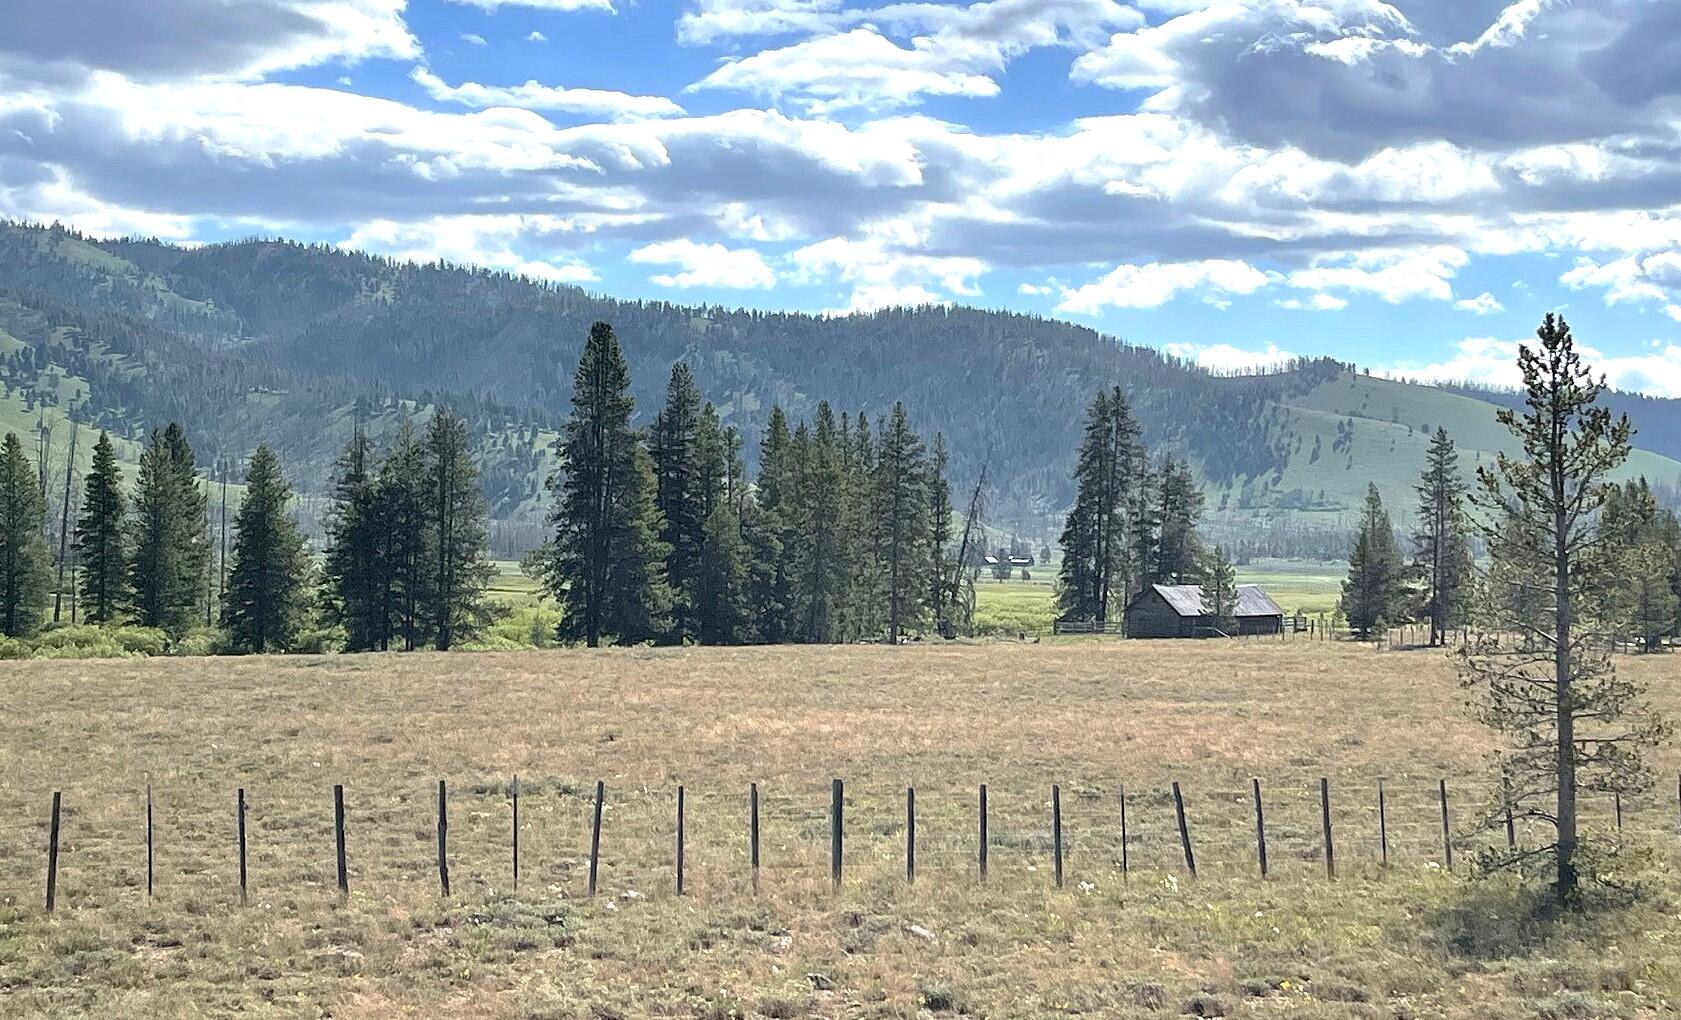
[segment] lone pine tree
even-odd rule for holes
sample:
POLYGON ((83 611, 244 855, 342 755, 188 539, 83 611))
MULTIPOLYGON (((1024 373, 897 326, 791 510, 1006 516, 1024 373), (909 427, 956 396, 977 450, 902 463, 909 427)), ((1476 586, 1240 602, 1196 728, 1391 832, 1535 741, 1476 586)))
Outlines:
POLYGON ((277 456, 266 446, 259 446, 253 453, 245 476, 246 494, 235 516, 232 557, 221 621, 234 648, 247 652, 260 653, 288 650, 300 624, 307 601, 307 577, 310 567, 302 538, 289 510, 293 492, 284 478, 277 456))
POLYGON ((1447 631, 1464 620, 1472 567, 1466 534, 1468 526, 1465 511, 1465 484, 1459 473, 1457 452, 1445 428, 1436 429, 1427 456, 1427 466, 1416 489, 1418 496, 1418 525, 1414 537, 1414 571, 1422 586, 1422 613, 1430 623, 1430 645, 1442 645, 1447 631))
POLYGON ((1551 864, 1556 899, 1565 905, 1578 901, 1582 872, 1598 873, 1605 857, 1617 853, 1617 843, 1584 840, 1578 825, 1577 798, 1579 789, 1628 795, 1651 782, 1641 752, 1668 735, 1668 725, 1651 710, 1640 685, 1619 675, 1595 633, 1615 613, 1617 556, 1602 538, 1598 518, 1613 492, 1607 476, 1629 457, 1632 429, 1626 417, 1616 419, 1597 401, 1605 387, 1582 362, 1567 322, 1549 312, 1537 331, 1538 345, 1522 344, 1517 358, 1523 381, 1523 407, 1499 411, 1498 418, 1516 438, 1521 456, 1498 455, 1494 466, 1480 468, 1472 502, 1500 584, 1527 589, 1534 597, 1514 598, 1492 593, 1496 628, 1525 637, 1516 650, 1487 637, 1462 649, 1460 675, 1479 719, 1507 738, 1502 760, 1510 785, 1510 802, 1518 815, 1551 827, 1555 839, 1545 847, 1490 851, 1484 864, 1497 868, 1542 858, 1551 864))
POLYGON ((1351 547, 1347 577, 1342 584, 1340 609, 1350 626, 1363 640, 1398 619, 1405 596, 1405 573, 1400 554, 1395 542, 1393 528, 1376 486, 1372 483, 1369 487, 1360 523, 1351 547))
POLYGON ((106 433, 102 432, 94 447, 91 467, 86 479, 81 512, 76 521, 75 540, 76 557, 80 570, 79 585, 84 619, 93 624, 108 623, 115 620, 127 586, 127 565, 125 524, 128 503, 113 444, 106 433))

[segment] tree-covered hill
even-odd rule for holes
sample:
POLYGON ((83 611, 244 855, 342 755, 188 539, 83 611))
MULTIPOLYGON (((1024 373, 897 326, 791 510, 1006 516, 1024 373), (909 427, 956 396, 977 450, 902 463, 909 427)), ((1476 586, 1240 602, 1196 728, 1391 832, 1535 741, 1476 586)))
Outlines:
MULTIPOLYGON (((1241 519, 1274 509, 1338 516, 1357 506, 1369 477, 1402 509, 1422 455, 1425 425, 1461 430, 1467 450, 1494 449, 1491 399, 1358 376, 1330 361, 1307 362, 1279 375, 1219 378, 1152 348, 1122 342, 1073 324, 1010 313, 935 307, 836 317, 624 301, 469 267, 412 264, 319 246, 264 240, 187 248, 145 240, 95 241, 61 228, 0 224, 0 363, 8 400, 25 416, 45 406, 130 437, 169 419, 186 422, 209 463, 242 458, 261 441, 275 446, 302 489, 320 491, 332 462, 358 419, 378 437, 406 410, 448 402, 472 424, 494 516, 506 521, 539 521, 555 428, 568 408, 573 371, 591 322, 612 321, 629 359, 640 424, 649 420, 675 360, 688 362, 703 393, 743 435, 751 458, 772 403, 799 420, 821 400, 874 417, 904 400, 924 433, 945 432, 959 492, 988 461, 990 519, 1016 522, 1037 538, 1071 499, 1070 471, 1084 408, 1099 387, 1123 386, 1152 450, 1190 458, 1211 491, 1210 508, 1241 519)), ((1638 401, 1636 411, 1670 455, 1681 454, 1681 401, 1638 401)), ((1681 480, 1681 463, 1651 456, 1637 465, 1666 483, 1681 480)))

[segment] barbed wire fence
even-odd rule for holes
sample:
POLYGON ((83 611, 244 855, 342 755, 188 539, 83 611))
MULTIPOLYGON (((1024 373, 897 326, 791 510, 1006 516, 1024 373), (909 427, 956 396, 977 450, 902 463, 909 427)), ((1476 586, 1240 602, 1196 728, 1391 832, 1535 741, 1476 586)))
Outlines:
MULTIPOLYGON (((308 894, 402 896, 490 896, 705 895, 776 886, 895 879, 909 883, 931 872, 989 882, 1037 881, 1051 887, 1092 879, 1325 880, 1374 868, 1426 868, 1468 873, 1479 849, 1542 844, 1547 834, 1520 818, 1501 825, 1499 791, 1474 781, 1403 774, 1370 781, 1300 777, 1281 782, 1105 784, 1082 782, 1035 788, 849 786, 842 780, 783 789, 755 783, 743 790, 554 777, 322 786, 318 796, 302 796, 293 784, 271 791, 241 786, 212 804, 199 784, 148 784, 131 792, 79 789, 40 796, 37 817, 0 819, 0 896, 19 904, 94 910, 125 897, 187 896, 195 909, 257 898, 304 910, 308 894)), ((1670 791, 1583 799, 1583 826, 1675 858, 1681 847, 1681 784, 1670 791)))

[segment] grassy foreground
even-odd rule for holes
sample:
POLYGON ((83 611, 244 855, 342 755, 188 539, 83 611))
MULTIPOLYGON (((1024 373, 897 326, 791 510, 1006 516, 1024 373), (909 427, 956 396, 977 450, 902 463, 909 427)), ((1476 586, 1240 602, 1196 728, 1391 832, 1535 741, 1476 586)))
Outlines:
MULTIPOLYGON (((886 1017, 951 1016, 1637 1017, 1671 1015, 1681 1002, 1674 748, 1657 761, 1668 786, 1626 806, 1626 834, 1660 851, 1640 904, 1547 924, 1513 885, 1461 878, 1474 838, 1460 839, 1455 874, 1444 871, 1435 782, 1448 778, 1457 825, 1471 818, 1487 734, 1463 719, 1446 656, 1323 643, 1093 642, 1001 644, 0 663, 0 1016, 886 1017), (827 802, 832 775, 847 780, 847 868, 840 893, 829 890, 827 802), (58 913, 42 912, 47 810, 53 788, 65 791, 58 913), (243 785, 250 801, 251 905, 237 905, 233 791, 243 785), (333 884, 332 784, 345 784, 351 895, 341 906, 333 884), (599 897, 585 897, 591 792, 598 777, 608 784, 599 897), (450 780, 450 900, 436 888, 436 779, 450 780), (1272 879, 1256 879, 1249 777, 1265 782, 1272 879), (761 787, 764 869, 757 895, 747 873, 746 788, 761 787), (688 896, 672 895, 676 784, 688 787, 688 896), (989 783, 992 869, 984 886, 975 876, 976 785, 989 783), (521 775, 522 884, 510 893, 508 779, 521 775), (1324 878, 1317 783, 1330 778, 1339 878, 1324 878), (917 786, 919 874, 904 882, 904 786, 917 786), (1060 784, 1068 882, 1051 883, 1051 784, 1060 784), (1185 873, 1168 786, 1182 786, 1200 877, 1185 873), (145 899, 144 790, 151 781, 156 813, 156 896, 145 899), (1385 777, 1392 867, 1377 866, 1375 781, 1385 777), (1128 873, 1122 873, 1117 808, 1124 783, 1129 811, 1128 873)), ((1618 660, 1649 680, 1671 717, 1681 708, 1674 659, 1618 660)), ((1609 825, 1610 805, 1590 803, 1590 819, 1609 825)))

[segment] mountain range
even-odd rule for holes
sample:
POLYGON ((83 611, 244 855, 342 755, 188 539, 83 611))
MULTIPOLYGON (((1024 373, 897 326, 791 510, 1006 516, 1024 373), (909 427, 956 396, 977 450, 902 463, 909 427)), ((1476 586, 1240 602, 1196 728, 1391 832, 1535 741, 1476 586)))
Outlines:
MULTIPOLYGON (((399 418, 447 402, 472 423, 492 512, 514 545, 534 540, 543 514, 555 430, 567 413, 576 359, 592 322, 612 322, 630 363, 639 422, 651 420, 674 362, 685 361, 725 422, 742 431, 750 462, 771 405, 780 404, 794 420, 810 416, 819 401, 876 418, 902 399, 920 431, 945 433, 959 499, 986 463, 988 520, 994 527, 1050 538, 1072 495, 1070 473, 1087 403, 1101 387, 1122 385, 1152 451, 1189 460, 1205 486, 1215 527, 1250 535, 1271 529, 1322 531, 1331 545, 1340 542, 1370 481, 1376 480, 1399 520, 1407 517, 1429 432, 1442 425, 1459 441, 1466 470, 1510 445, 1493 414, 1517 395, 1469 386, 1437 387, 1373 377, 1328 359, 1307 360, 1266 375, 1221 377, 1161 351, 1058 320, 960 307, 899 308, 867 315, 827 316, 625 301, 473 267, 403 262, 324 246, 263 239, 187 248, 147 239, 98 240, 62 227, 0 223, 0 426, 25 432, 68 419, 111 430, 128 460, 147 430, 172 419, 186 423, 204 465, 235 465, 261 441, 276 448, 302 492, 323 493, 333 461, 358 422, 378 438, 399 418)), ((1628 474, 1644 474, 1666 491, 1681 488, 1681 401, 1611 394, 1640 430, 1628 474)))

